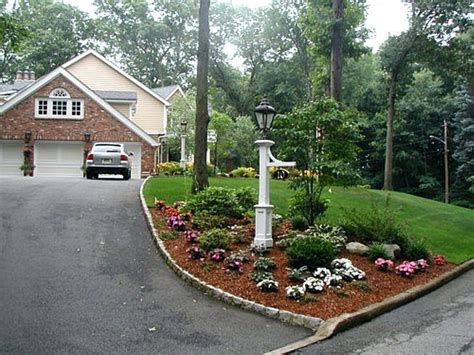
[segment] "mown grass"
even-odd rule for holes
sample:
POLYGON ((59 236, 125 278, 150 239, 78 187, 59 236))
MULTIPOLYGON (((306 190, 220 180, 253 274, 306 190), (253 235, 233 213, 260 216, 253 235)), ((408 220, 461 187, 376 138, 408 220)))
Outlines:
MULTIPOLYGON (((324 197, 330 199, 330 206, 324 218, 324 222, 335 224, 341 223, 346 212, 352 209, 363 210, 369 210, 373 204, 383 206, 386 202, 388 194, 390 207, 398 211, 398 217, 407 227, 409 233, 414 236, 426 238, 427 242, 433 253, 445 255, 449 261, 459 263, 474 257, 474 211, 464 208, 438 202, 403 193, 393 192, 387 193, 383 191, 360 188, 344 188, 336 187, 325 193, 324 197)), ((184 200, 190 196, 190 190, 192 181, 190 177, 168 177, 164 176, 150 179, 143 189, 148 206, 153 206, 154 198, 162 199, 169 203, 179 200, 184 200)), ((275 207, 274 213, 287 214, 288 200, 294 194, 287 186, 286 182, 273 180, 271 187, 271 200, 275 207)), ((210 186, 220 186, 237 188, 247 186, 253 187, 258 191, 258 180, 241 178, 210 178, 210 186)))

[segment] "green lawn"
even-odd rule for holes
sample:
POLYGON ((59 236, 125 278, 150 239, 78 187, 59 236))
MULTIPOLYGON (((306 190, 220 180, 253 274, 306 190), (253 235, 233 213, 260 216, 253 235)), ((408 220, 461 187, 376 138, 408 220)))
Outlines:
MULTIPOLYGON (((443 254, 452 262, 460 263, 474 256, 474 211, 402 193, 392 192, 390 196, 390 207, 399 210, 400 220, 407 225, 409 232, 413 235, 426 238, 430 247, 435 254, 443 254)), ((330 199, 330 206, 323 221, 334 224, 340 222, 343 216, 343 209, 369 209, 373 202, 383 204, 387 196, 387 192, 358 188, 333 188, 331 192, 326 192, 325 197, 330 199)), ((168 177, 164 176, 150 179, 143 190, 148 206, 153 206, 154 197, 165 200, 168 204, 178 200, 185 200, 190 194, 190 189, 192 181, 190 177, 168 177)), ((272 181, 271 192, 271 200, 275 207, 275 213, 286 214, 288 200, 292 195, 292 191, 287 188, 287 183, 280 181, 272 181)), ((258 179, 218 178, 211 178, 209 183, 213 186, 237 187, 250 186, 258 190, 258 179)))

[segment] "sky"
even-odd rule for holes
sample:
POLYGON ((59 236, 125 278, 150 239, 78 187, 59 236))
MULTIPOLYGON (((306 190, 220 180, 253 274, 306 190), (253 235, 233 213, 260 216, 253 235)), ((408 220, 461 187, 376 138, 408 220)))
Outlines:
MULTIPOLYGON (((407 18, 407 6, 402 4, 402 0, 367 0, 368 8, 367 26, 373 30, 372 37, 368 40, 367 45, 375 51, 385 40, 390 34, 395 35, 406 29, 408 25, 407 18)), ((235 5, 244 5, 253 8, 260 6, 264 6, 269 4, 272 0, 217 0, 222 1, 230 2, 235 5)), ((92 4, 92 0, 63 0, 63 1, 90 13, 94 13, 94 8, 92 4)), ((170 0, 173 1, 180 1, 178 0, 170 0)))

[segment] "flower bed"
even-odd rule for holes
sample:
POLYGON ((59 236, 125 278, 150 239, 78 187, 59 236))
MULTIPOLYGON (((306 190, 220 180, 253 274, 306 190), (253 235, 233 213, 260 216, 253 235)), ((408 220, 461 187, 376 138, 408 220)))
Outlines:
MULTIPOLYGON (((321 283, 311 279, 304 285, 303 278, 293 277, 290 281, 288 259, 282 248, 275 247, 264 255, 265 259, 258 255, 258 250, 250 251, 250 246, 253 239, 253 225, 243 221, 241 225, 227 227, 230 233, 239 236, 232 238, 224 253, 221 249, 213 249, 206 253, 200 249, 196 238, 190 237, 191 217, 184 219, 187 232, 178 231, 177 237, 164 240, 166 248, 178 265, 205 282, 235 295, 267 306, 302 314, 327 319, 343 313, 351 313, 371 304, 378 302, 426 282, 455 267, 451 264, 432 263, 427 267, 422 263, 422 272, 418 271, 408 277, 399 276, 395 271, 395 266, 399 266, 403 262, 396 262, 392 270, 380 271, 378 265, 364 257, 351 254, 344 250, 338 254, 339 260, 332 265, 345 280, 352 278, 352 282, 342 281, 342 286, 338 287, 336 278, 330 281, 335 287, 324 286, 323 291, 320 290, 321 283), (290 289, 291 286, 297 286, 306 291, 303 297, 297 296, 296 288, 290 289), (261 282, 268 279, 268 271, 272 274, 274 282, 261 282), (352 266, 344 260, 349 258, 352 266), (246 251, 241 255, 237 252, 241 250, 246 251), (262 284, 257 288, 257 281, 262 284), (258 265, 257 270, 253 265, 258 265), (270 266, 274 263, 276 267, 270 266)), ((169 222, 169 216, 176 213, 168 208, 161 207, 150 209, 155 225, 161 231, 176 231, 178 227, 169 222)), ((283 223, 275 231, 275 235, 287 230, 288 226, 283 223)), ((231 223, 240 223, 235 218, 231 223)))

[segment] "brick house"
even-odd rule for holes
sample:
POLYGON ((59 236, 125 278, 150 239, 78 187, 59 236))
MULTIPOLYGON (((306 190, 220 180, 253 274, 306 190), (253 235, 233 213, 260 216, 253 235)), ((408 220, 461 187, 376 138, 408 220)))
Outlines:
POLYGON ((83 176, 82 166, 86 155, 94 142, 117 142, 124 143, 128 151, 134 153, 132 160, 132 177, 136 178, 153 173, 160 156, 163 138, 166 134, 168 101, 128 75, 94 51, 88 51, 35 81, 16 93, 0 106, 0 175, 24 175, 19 166, 27 167, 34 165, 33 176, 83 176))

